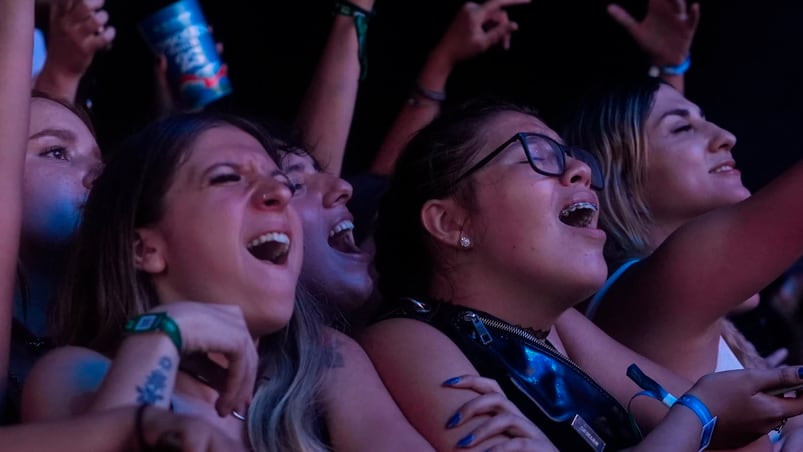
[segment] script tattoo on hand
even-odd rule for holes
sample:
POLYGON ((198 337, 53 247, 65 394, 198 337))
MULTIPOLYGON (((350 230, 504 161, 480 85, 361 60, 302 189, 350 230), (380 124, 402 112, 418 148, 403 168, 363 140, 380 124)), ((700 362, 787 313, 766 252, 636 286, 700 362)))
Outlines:
POLYGON ((158 367, 151 372, 147 377, 143 385, 137 386, 136 390, 138 394, 137 403, 144 404, 154 404, 164 399, 164 393, 167 381, 167 376, 166 372, 171 370, 173 366, 172 360, 168 356, 163 356, 158 363, 158 367))

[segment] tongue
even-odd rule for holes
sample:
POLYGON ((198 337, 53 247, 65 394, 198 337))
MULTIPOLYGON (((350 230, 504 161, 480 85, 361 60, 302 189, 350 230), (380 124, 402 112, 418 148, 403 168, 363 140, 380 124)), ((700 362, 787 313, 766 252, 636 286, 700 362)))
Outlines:
POLYGON ((255 257, 260 260, 266 260, 275 263, 283 252, 285 245, 277 242, 269 241, 253 247, 248 248, 249 252, 255 257))
POLYGON ((344 230, 329 238, 328 242, 331 247, 341 252, 351 254, 356 254, 361 252, 354 242, 352 234, 350 230, 344 230))

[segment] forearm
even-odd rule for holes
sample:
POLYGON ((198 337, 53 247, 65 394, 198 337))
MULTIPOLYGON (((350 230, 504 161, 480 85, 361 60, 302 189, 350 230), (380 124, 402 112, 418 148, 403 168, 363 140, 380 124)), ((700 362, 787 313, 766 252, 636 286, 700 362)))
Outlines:
POLYGON ((0 273, 0 394, 4 395, 6 390, 12 311, 22 212, 22 183, 27 133, 29 126, 29 113, 34 23, 34 3, 29 0, 0 0, 0 86, 0 170, 3 174, 0 178, 0 203, 3 207, 3 212, 0 216, 0 273))
POLYGON ((326 171, 336 175, 340 174, 346 146, 354 111, 360 78, 359 46, 353 17, 338 14, 334 17, 334 22, 322 56, 303 100, 296 121, 297 128, 301 131, 305 144, 310 146, 310 152, 326 171))
MULTIPOLYGON (((396 163, 402 151, 411 138, 420 130, 431 122, 440 113, 441 102, 425 97, 413 90, 408 101, 404 103, 400 111, 385 137, 371 166, 371 173, 386 175, 392 174, 396 163)), ((452 70, 452 64, 444 57, 437 47, 429 56, 416 81, 418 87, 428 91, 444 93, 449 76, 452 70)))
POLYGON ((62 452, 105 451, 118 451, 131 450, 135 439, 134 428, 136 408, 128 407, 123 409, 110 410, 57 421, 22 424, 9 427, 0 428, 0 452, 24 450, 29 451, 44 451, 57 449, 62 452))
POLYGON ((72 103, 76 102, 76 99, 81 77, 64 72, 55 67, 47 61, 34 84, 35 89, 46 93, 54 97, 66 100, 72 103))
POLYGON ((677 75, 663 74, 661 77, 662 79, 673 87, 682 94, 684 93, 685 83, 685 76, 681 74, 682 75, 677 75))
POLYGON ((166 335, 157 333, 136 335, 127 338, 122 344, 112 363, 111 367, 94 397, 90 408, 92 412, 121 406, 146 403, 165 407, 169 407, 175 384, 179 363, 179 356, 176 347, 166 335))

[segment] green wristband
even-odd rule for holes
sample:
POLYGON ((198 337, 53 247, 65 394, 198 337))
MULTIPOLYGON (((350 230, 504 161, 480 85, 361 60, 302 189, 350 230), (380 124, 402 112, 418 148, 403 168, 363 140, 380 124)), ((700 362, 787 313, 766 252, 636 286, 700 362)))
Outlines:
POLYGON ((361 69, 360 80, 364 80, 367 75, 367 39, 368 21, 376 13, 364 9, 347 0, 340 0, 335 2, 332 14, 349 16, 353 18, 357 34, 358 42, 358 57, 361 69))
POLYGON ((149 313, 138 316, 128 321, 125 326, 124 331, 130 334, 135 334, 153 332, 161 332, 167 335, 175 345, 180 354, 182 350, 182 340, 180 330, 177 323, 165 313, 161 312, 157 313, 149 313))

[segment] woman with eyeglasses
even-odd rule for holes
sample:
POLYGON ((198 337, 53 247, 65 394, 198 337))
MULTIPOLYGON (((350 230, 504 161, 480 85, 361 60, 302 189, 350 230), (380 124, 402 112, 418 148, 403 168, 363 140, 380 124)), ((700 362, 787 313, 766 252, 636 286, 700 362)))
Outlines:
MULTIPOLYGON (((617 450, 633 446, 640 450, 697 450, 710 443, 721 447, 742 446, 760 437, 787 416, 801 413, 803 401, 787 400, 761 393, 775 385, 800 382, 797 368, 728 372, 705 377, 693 386, 613 342, 588 321, 570 330, 556 326, 557 320, 600 287, 608 274, 602 252, 606 234, 598 228, 598 191, 604 178, 594 158, 584 151, 564 146, 559 136, 528 110, 501 103, 479 102, 442 115, 413 138, 403 154, 380 212, 377 234, 377 262, 382 292, 397 310, 367 330, 361 340, 387 386, 411 423, 439 450, 458 448, 490 449, 500 437, 475 442, 481 417, 465 420, 451 414, 473 394, 449 388, 469 374, 495 378, 522 415, 537 425, 560 450, 617 450), (676 395, 685 393, 668 413, 658 401, 638 401, 632 405, 638 421, 658 407, 662 421, 641 441, 623 408, 640 387, 626 378, 626 368, 633 362, 676 395), (574 364, 565 355, 562 337, 577 334, 595 338, 591 345, 601 350, 596 359, 574 364)), ((643 387, 659 390, 634 369, 630 370, 643 387)))

